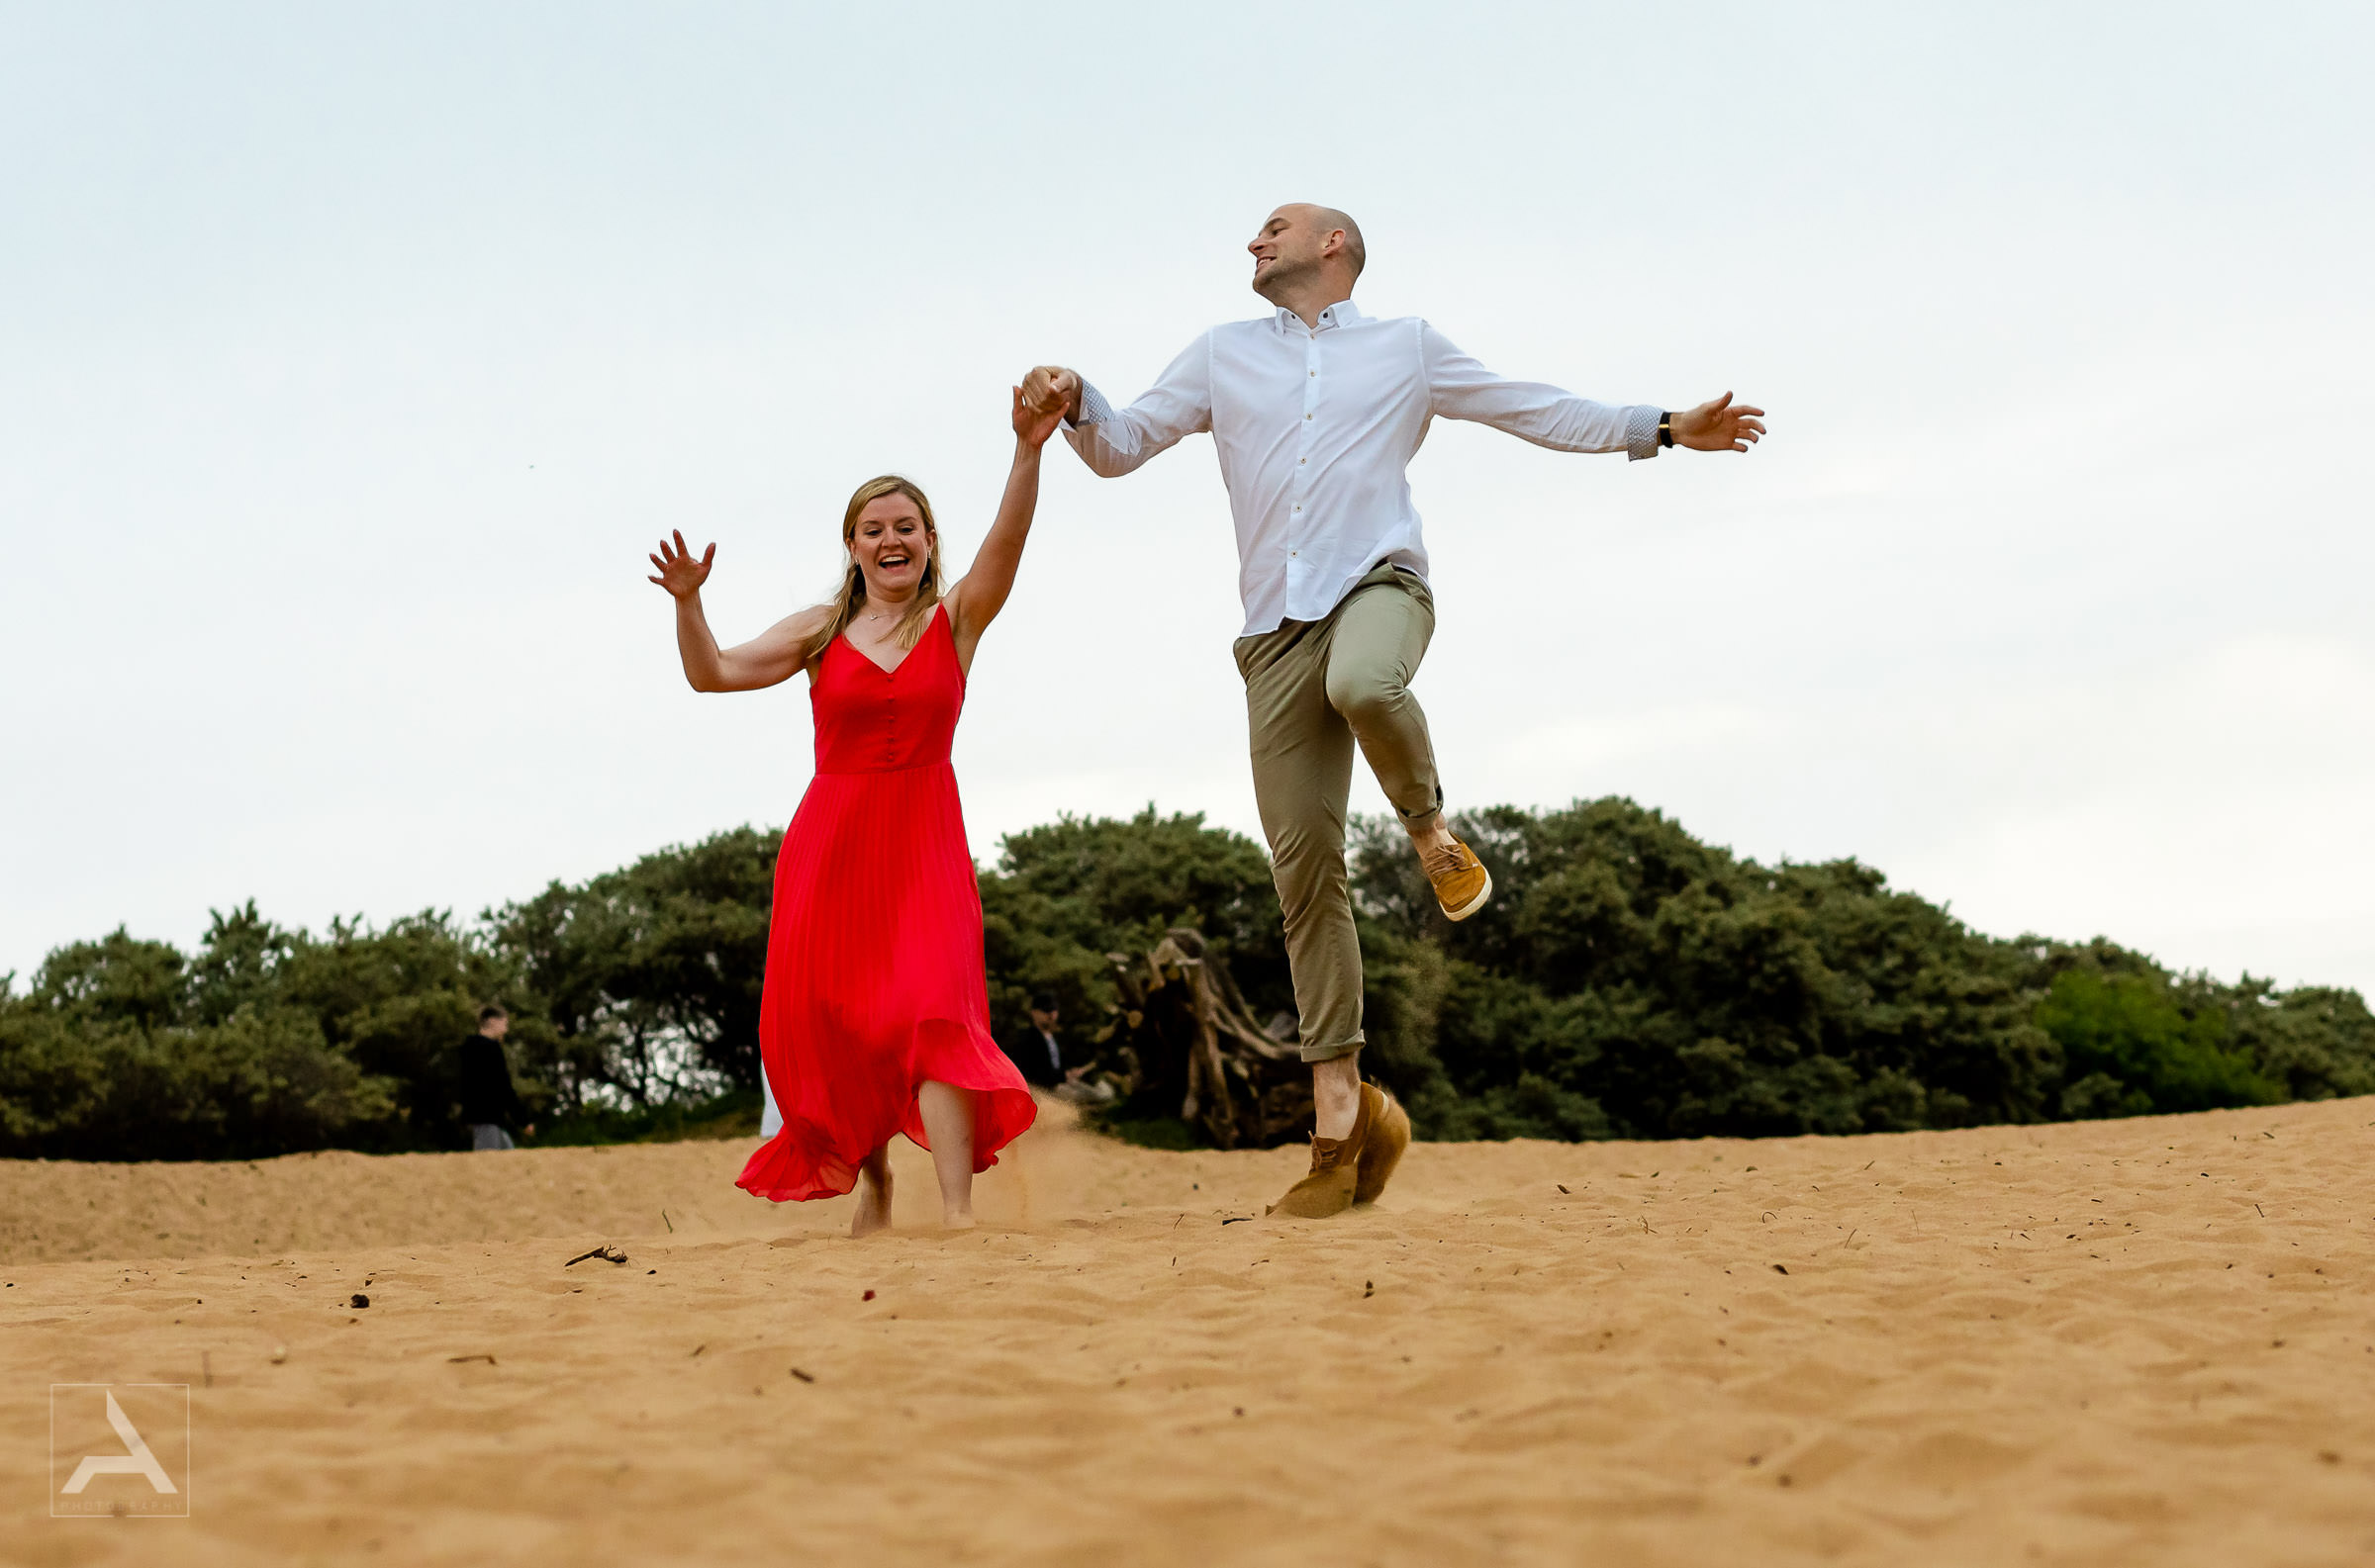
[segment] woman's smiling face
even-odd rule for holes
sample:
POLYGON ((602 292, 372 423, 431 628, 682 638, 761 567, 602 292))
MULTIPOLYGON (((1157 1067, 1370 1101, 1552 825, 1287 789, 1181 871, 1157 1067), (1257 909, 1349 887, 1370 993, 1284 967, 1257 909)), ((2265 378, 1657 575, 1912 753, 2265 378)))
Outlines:
POLYGON ((879 601, 906 600, 919 589, 933 545, 933 535, 914 500, 902 494, 892 494, 870 501, 856 518, 848 546, 864 577, 868 597, 879 601))

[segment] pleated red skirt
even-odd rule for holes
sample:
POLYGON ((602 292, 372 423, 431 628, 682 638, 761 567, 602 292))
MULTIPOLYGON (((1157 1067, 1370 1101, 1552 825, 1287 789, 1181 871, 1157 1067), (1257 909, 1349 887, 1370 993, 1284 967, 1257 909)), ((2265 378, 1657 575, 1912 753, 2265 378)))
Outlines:
POLYGON ((785 1125, 752 1154, 736 1184, 777 1202, 838 1196, 855 1187, 860 1160, 898 1132, 929 1148, 915 1101, 919 1085, 934 1080, 975 1091, 974 1169, 983 1171, 1036 1117, 1025 1081, 990 1034, 981 905, 949 752, 965 690, 945 612, 937 609, 925 634, 895 671, 884 671, 842 638, 827 648, 811 684, 818 767, 779 850, 760 1025, 761 1061, 785 1125))

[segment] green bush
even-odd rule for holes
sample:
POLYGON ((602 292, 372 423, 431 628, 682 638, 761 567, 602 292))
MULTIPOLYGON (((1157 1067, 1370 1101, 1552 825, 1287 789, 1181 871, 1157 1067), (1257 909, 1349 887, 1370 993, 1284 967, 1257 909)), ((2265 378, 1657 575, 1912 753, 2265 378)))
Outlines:
POLYGON ((573 886, 556 881, 535 897, 489 916, 491 950, 505 961, 534 1025, 514 1059, 551 1083, 561 1104, 654 1105, 759 1086, 758 1026, 779 830, 743 827, 645 856, 633 865, 573 886))
POLYGON ((1034 990, 1053 991, 1072 1027, 1099 1024, 1113 997, 1106 953, 1147 951, 1173 926, 1195 926, 1230 967, 1251 1006, 1264 1015, 1292 1006, 1280 915, 1265 852, 1241 834, 1205 826, 1200 814, 1157 815, 1151 806, 1128 820, 1069 817, 1004 838, 997 868, 981 876, 991 1009, 998 1027, 1018 1025, 1034 990))
MULTIPOLYGON (((1468 923, 1444 922, 1399 829, 1387 818, 1354 823, 1352 870, 1367 980, 1365 1067, 1402 1094, 1423 1137, 1577 1139, 1841 1133, 2173 1111, 2375 1092, 2375 1019, 2356 992, 2171 973, 2116 944, 1990 939, 1854 861, 1764 867, 1696 840, 1659 812, 1609 798, 1537 812, 1497 806, 1457 820, 1495 875, 1495 900, 1468 923)), ((470 924, 430 910, 377 927, 340 919, 320 936, 273 926, 250 903, 216 917, 194 955, 118 933, 53 951, 22 993, 0 976, 0 1154, 123 1158, 253 1155, 335 1145, 372 1150, 463 1148, 452 1092, 453 1053, 489 999, 512 1009, 509 1052, 546 1143, 737 1133, 756 1116, 758 1019, 778 833, 746 826, 490 912, 470 924)), ((1127 820, 1070 817, 1008 837, 981 883, 993 1023, 1011 1028, 1034 989, 1055 991, 1075 1028, 1094 1028, 1113 999, 1106 953, 1151 949, 1170 925, 1200 927, 1260 1016, 1293 1005, 1266 855, 1244 836, 1148 809, 1127 820)), ((1164 1108, 1137 1107, 1129 1135, 1160 1144, 1189 1136, 1164 1108)))
POLYGON ((2067 1117, 2193 1111, 2226 1106, 2275 1103, 2286 1098, 2285 1086, 2260 1073, 2246 1055, 2225 1049, 2230 1027, 2225 1012, 2203 1007, 2188 1014, 2158 976, 2103 973, 2072 968, 2055 975, 2037 1012, 2037 1022, 2062 1049, 2064 1064, 2060 1110, 2067 1117))
POLYGON ((2235 986, 2167 972, 2115 945, 1989 939, 1854 861, 1765 868, 1695 840, 1662 814, 1616 798, 1546 811, 1490 808, 1455 824, 1494 871, 1495 900, 1468 923, 1444 922, 1399 829, 1383 818, 1359 824, 1353 859, 1369 968, 1371 1016, 1387 1027, 1368 1064, 1404 1093, 1422 1136, 1661 1137, 1859 1132, 2201 1108, 2375 1091, 2375 1023, 2355 993, 2315 987, 2283 993, 2247 976, 2235 986))
POLYGON ((61 948, 39 970, 27 997, 0 996, 0 1152, 23 1157, 166 1158, 254 1156, 322 1147, 387 1122, 395 1110, 396 1080, 371 1074, 327 1040, 315 1014, 271 999, 194 1005, 208 975, 165 944, 134 941, 120 930, 104 940, 61 948))

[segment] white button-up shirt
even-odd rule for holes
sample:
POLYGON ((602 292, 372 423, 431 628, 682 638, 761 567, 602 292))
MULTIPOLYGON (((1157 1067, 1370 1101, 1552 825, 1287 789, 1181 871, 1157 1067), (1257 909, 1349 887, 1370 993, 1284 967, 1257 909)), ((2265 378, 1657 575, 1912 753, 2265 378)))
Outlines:
POLYGON ((1347 300, 1323 310, 1314 328, 1283 308, 1268 318, 1216 325, 1188 347, 1138 401, 1118 412, 1084 382, 1080 422, 1063 426, 1067 438, 1094 473, 1118 478, 1194 432, 1212 432, 1237 528, 1246 636, 1272 631, 1284 621, 1324 619, 1354 584, 1383 562, 1426 576, 1427 559, 1405 473, 1434 416, 1475 420, 1552 449, 1655 456, 1661 410, 1650 406, 1608 407, 1540 383, 1503 380, 1467 355, 1421 318, 1369 319, 1347 300))

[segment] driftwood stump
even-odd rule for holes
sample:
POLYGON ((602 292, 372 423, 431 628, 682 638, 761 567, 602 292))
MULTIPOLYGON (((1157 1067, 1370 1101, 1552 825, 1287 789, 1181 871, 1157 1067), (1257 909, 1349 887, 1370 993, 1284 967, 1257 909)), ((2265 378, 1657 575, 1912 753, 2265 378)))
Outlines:
MULTIPOLYGON (((1176 1113, 1224 1149, 1273 1146, 1306 1134, 1312 1113, 1311 1077, 1292 1039, 1256 1023, 1226 966, 1192 928, 1175 928, 1150 952, 1107 954, 1120 1001, 1098 1041, 1100 1068, 1115 1079, 1125 1101, 1176 1113)), ((1282 1014, 1275 1027, 1291 1028, 1291 1020, 1282 1014)))

